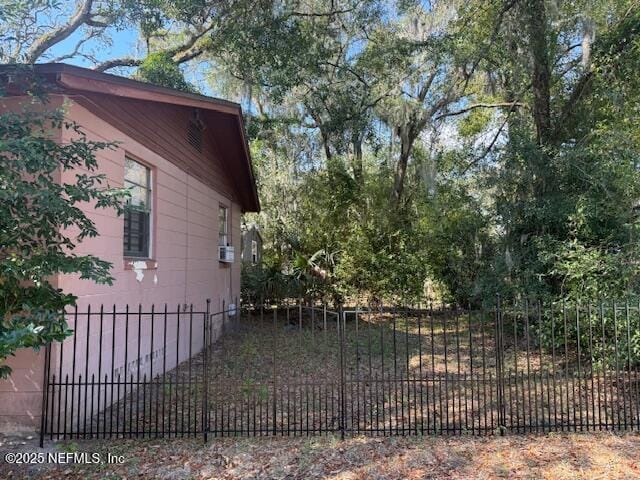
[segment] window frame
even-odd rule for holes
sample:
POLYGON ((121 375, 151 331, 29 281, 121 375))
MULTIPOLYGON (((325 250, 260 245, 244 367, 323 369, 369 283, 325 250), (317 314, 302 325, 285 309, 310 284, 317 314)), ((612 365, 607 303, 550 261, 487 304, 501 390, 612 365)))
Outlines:
POLYGON ((123 185, 124 189, 129 186, 142 188, 146 190, 147 194, 147 202, 148 206, 144 209, 126 204, 124 207, 123 220, 123 258, 126 260, 151 260, 154 253, 154 233, 155 197, 154 179, 155 181, 154 169, 152 166, 127 153, 125 158, 123 185), (126 221, 127 210, 135 210, 145 212, 147 216, 146 255, 137 255, 136 252, 126 250, 125 243, 124 228, 126 221), (126 178, 126 164, 127 160, 146 168, 146 174, 147 185, 142 185, 126 178))
POLYGON ((220 203, 218 210, 218 247, 222 246, 226 247, 231 245, 230 226, 230 219, 229 208, 227 205, 220 203), (225 212, 224 217, 224 222, 221 222, 221 214, 223 210, 225 212), (223 236, 222 229, 222 223, 224 224, 225 230, 223 236), (224 238, 224 243, 220 243, 222 238, 224 238))
POLYGON ((257 240, 253 239, 251 241, 251 256, 252 264, 255 265, 258 263, 258 244, 257 240))

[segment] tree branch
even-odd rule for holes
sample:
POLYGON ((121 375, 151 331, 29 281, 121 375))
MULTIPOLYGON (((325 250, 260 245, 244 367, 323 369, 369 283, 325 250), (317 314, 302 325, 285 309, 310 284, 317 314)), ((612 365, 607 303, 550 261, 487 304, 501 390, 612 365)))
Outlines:
POLYGON ((174 53, 168 52, 173 55, 173 59, 176 63, 181 64, 196 58, 204 52, 205 48, 201 45, 199 46, 194 46, 190 47, 185 50, 180 50, 174 53))
POLYGON ((422 102, 424 101, 437 75, 437 67, 431 74, 420 90, 418 94, 418 99, 421 103, 422 102))
POLYGON ((359 73, 353 68, 350 65, 346 64, 341 65, 336 63, 328 60, 321 62, 317 65, 327 65, 332 67, 335 69, 340 69, 344 70, 349 73, 353 76, 361 83, 367 87, 371 87, 370 86, 369 82, 359 73))
POLYGON ((75 57, 80 54, 80 50, 83 45, 90 40, 98 36, 100 34, 95 31, 91 31, 88 36, 81 39, 77 42, 75 46, 71 52, 57 57, 50 61, 55 63, 60 62, 75 57))
POLYGON ((355 11, 357 7, 351 7, 353 8, 341 9, 333 9, 327 12, 310 12, 290 11, 288 14, 289 17, 332 17, 338 15, 346 14, 355 11))
POLYGON ((111 69, 118 67, 133 67, 141 65, 144 59, 138 59, 130 57, 123 57, 125 58, 114 59, 102 62, 93 69, 99 72, 104 72, 111 69))
MULTIPOLYGON (((629 9, 613 30, 613 34, 608 40, 602 41, 595 45, 598 49, 593 53, 598 57, 610 55, 614 58, 619 59, 619 55, 626 49, 632 38, 640 32, 639 22, 640 14, 637 13, 637 9, 629 9), (625 31, 628 25, 632 25, 631 31, 625 31)), ((565 102, 560 112, 556 125, 555 140, 557 141, 577 110, 576 105, 588 92, 597 74, 597 70, 593 68, 588 68, 576 82, 569 96, 565 102)))
POLYGON ((461 115, 478 108, 501 108, 508 107, 512 108, 517 107, 522 107, 526 105, 519 102, 501 102, 499 103, 491 103, 493 104, 483 103, 473 104, 463 109, 451 112, 447 112, 437 116, 433 120, 439 120, 445 117, 461 115))
MULTIPOLYGON (((202 45, 197 45, 198 41, 202 39, 215 25, 212 24, 202 30, 191 35, 187 41, 177 46, 165 50, 166 53, 172 57, 173 61, 179 64, 187 62, 201 55, 206 48, 202 45)), ((124 58, 113 59, 99 64, 93 69, 99 72, 103 72, 118 67, 133 67, 141 65, 144 60, 130 57, 122 57, 124 58)))
POLYGON ((518 102, 514 101, 511 105, 512 105, 507 114, 507 115, 490 143, 484 151, 480 156, 474 159, 466 166, 462 172, 463 176, 468 170, 481 161, 490 153, 502 132, 515 108, 518 102))
POLYGON ((52 31, 46 33, 36 39, 26 53, 25 57, 26 63, 34 63, 51 47, 67 38, 91 18, 91 9, 93 4, 93 0, 85 0, 78 8, 75 13, 71 18, 68 23, 59 27, 52 31))

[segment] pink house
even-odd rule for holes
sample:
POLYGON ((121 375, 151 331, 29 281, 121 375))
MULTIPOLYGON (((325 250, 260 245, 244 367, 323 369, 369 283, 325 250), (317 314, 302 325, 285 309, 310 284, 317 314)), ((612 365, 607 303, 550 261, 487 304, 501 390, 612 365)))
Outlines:
MULTIPOLYGON (((260 210, 240 105, 226 101, 187 93, 63 64, 44 64, 35 66, 35 70, 50 86, 52 107, 62 107, 67 118, 77 122, 91 140, 117 142, 117 149, 100 151, 98 156, 99 170, 106 175, 111 185, 130 187, 132 194, 131 206, 123 217, 104 210, 95 211, 88 203, 84 212, 95 222, 100 235, 81 244, 78 253, 91 253, 113 263, 114 286, 98 285, 69 275, 55 279, 59 287, 78 296, 78 308, 100 306, 122 308, 127 304, 148 309, 150 305, 192 305, 195 310, 203 310, 209 298, 212 312, 234 303, 240 294, 241 213, 260 210)), ((0 382, 0 431, 38 428, 40 420, 45 356, 25 349, 9 362, 14 372, 9 380, 0 382)), ((0 67, 0 81, 6 85, 9 96, 0 98, 0 111, 21 109, 31 101, 17 87, 8 67, 0 67)), ((63 129, 53 133, 61 143, 67 141, 73 133, 63 129)), ((120 332, 115 331, 110 333, 118 340, 118 349, 123 348, 120 332)), ((143 332, 145 342, 149 341, 147 332, 143 332)))

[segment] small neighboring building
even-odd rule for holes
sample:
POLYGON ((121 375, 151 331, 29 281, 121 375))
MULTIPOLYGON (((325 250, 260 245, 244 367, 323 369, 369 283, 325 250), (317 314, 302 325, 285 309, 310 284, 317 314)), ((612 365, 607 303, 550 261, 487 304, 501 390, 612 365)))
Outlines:
MULTIPOLYGON (((213 313, 233 304, 240 295, 241 263, 238 258, 241 242, 241 213, 259 211, 259 203, 240 105, 228 101, 192 94, 64 64, 43 64, 33 67, 49 92, 50 107, 63 109, 65 118, 80 125, 90 141, 117 142, 115 147, 97 152, 98 173, 104 174, 110 185, 130 187, 133 196, 123 216, 118 217, 115 211, 96 210, 88 203, 82 208, 96 226, 100 236, 87 239, 78 246, 77 253, 94 255, 112 263, 113 286, 99 285, 75 275, 60 275, 52 280, 55 286, 76 295, 79 310, 104 305, 120 310, 127 304, 147 309, 152 305, 193 305, 194 310, 203 311, 209 298, 213 313)), ((0 432, 39 426, 45 355, 25 348, 9 361, 14 372, 9 379, 0 381, 0 432)), ((15 67, 0 64, 0 85, 7 95, 0 98, 0 112, 15 111, 31 108, 32 98, 25 94, 15 67)), ((95 357, 71 359, 66 356, 59 363, 60 379, 67 370, 86 364, 87 372, 100 371, 95 357)), ((120 362, 119 351, 127 349, 124 325, 109 334, 114 338, 114 357, 120 362)), ((161 331, 140 331, 145 346, 161 343, 161 331)), ((76 133, 60 128, 52 133, 57 142, 69 142, 76 133)), ((61 171, 61 181, 71 183, 77 171, 61 171)), ((142 373, 148 372, 148 359, 137 359, 142 373)), ((129 353, 136 350, 136 336, 129 335, 129 353)), ((169 361, 168 368, 183 360, 175 355, 169 361)), ((53 345, 52 358, 56 358, 58 345, 53 345)))
POLYGON ((243 263, 247 265, 260 265, 262 261, 263 239, 256 224, 242 224, 241 245, 241 258, 243 263))

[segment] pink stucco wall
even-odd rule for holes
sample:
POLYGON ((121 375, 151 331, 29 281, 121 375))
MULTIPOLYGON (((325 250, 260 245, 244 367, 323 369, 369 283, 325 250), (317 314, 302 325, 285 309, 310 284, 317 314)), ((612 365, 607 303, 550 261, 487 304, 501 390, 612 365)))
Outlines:
MULTIPOLYGON (((78 296, 79 310, 83 311, 90 305, 94 312, 103 304, 106 312, 114 307, 121 312, 128 303, 132 311, 137 311, 139 303, 146 312, 154 305, 161 310, 166 302, 174 312, 178 306, 193 305, 194 310, 204 311, 206 300, 210 299, 213 313, 221 308, 223 303, 234 303, 240 292, 240 262, 238 257, 233 264, 224 264, 217 261, 218 207, 221 203, 229 208, 231 227, 231 243, 240 257, 240 206, 236 203, 143 145, 131 139, 105 121, 69 99, 64 99, 67 116, 80 124, 90 140, 119 142, 116 148, 98 153, 99 171, 107 176, 110 186, 123 186, 125 154, 151 167, 153 196, 152 248, 150 268, 141 271, 142 278, 123 260, 123 220, 112 211, 94 209, 92 205, 86 205, 83 210, 96 224, 100 236, 86 239, 77 250, 78 254, 90 253, 112 263, 113 286, 99 285, 72 275, 62 276, 57 280, 59 287, 78 296)), ((0 431, 38 426, 40 421, 43 356, 25 350, 10 362, 15 371, 10 380, 0 382, 0 431)), ((116 368, 123 368, 125 346, 129 351, 129 363, 138 361, 130 352, 137 352, 137 335, 130 335, 129 345, 124 346, 124 322, 117 322, 115 335, 106 321, 102 340, 104 345, 110 345, 114 336, 117 341, 113 360, 109 348, 103 353, 102 366, 114 363, 116 368)), ((76 357, 76 371, 98 374, 98 324, 92 327, 89 341, 91 352, 88 359, 84 356, 76 357)), ((142 353, 140 361, 142 372, 149 374, 150 320, 142 321, 142 353)), ((63 375, 71 372, 71 340, 67 338, 62 365, 63 375)), ((185 335, 180 342, 179 361, 188 357, 188 339, 185 335)), ((194 353, 201 347, 201 337, 197 336, 191 345, 194 353)), ((161 330, 155 329, 154 344, 161 345, 161 330)), ((165 352, 171 359, 168 368, 175 364, 175 345, 174 352, 165 352)), ((70 140, 72 133, 63 129, 62 141, 70 140)), ((75 172, 64 172, 63 180, 70 181, 75 172)), ((176 322, 175 316, 170 318, 169 329, 170 333, 176 322)), ((75 340, 83 345, 87 340, 80 335, 75 340)), ((59 358, 59 350, 53 349, 53 359, 59 358)), ((59 372, 61 366, 54 361, 54 371, 59 372)))
MULTIPOLYGON (((100 236, 84 240, 77 253, 90 253, 113 263, 112 275, 116 279, 113 286, 99 285, 70 276, 61 279, 60 288, 78 294, 80 310, 87 305, 137 305, 193 303, 195 309, 204 309, 206 299, 210 297, 214 310, 225 298, 227 302, 239 294, 240 278, 240 264, 226 265, 217 261, 218 207, 222 203, 230 208, 232 228, 231 242, 239 252, 240 240, 240 206, 229 198, 225 197, 144 146, 129 138, 79 105, 72 103, 69 107, 69 117, 82 125, 89 139, 120 142, 116 150, 102 150, 98 155, 99 173, 104 173, 112 186, 123 186, 125 153, 146 164, 152 168, 153 198, 152 257, 157 263, 157 268, 144 271, 144 278, 139 282, 134 271, 126 269, 122 254, 122 220, 113 211, 95 210, 88 205, 85 212, 96 223, 100 236)), ((70 139, 71 132, 63 130, 63 141, 70 139)), ((67 171, 65 178, 69 178, 75 174, 67 171)))

